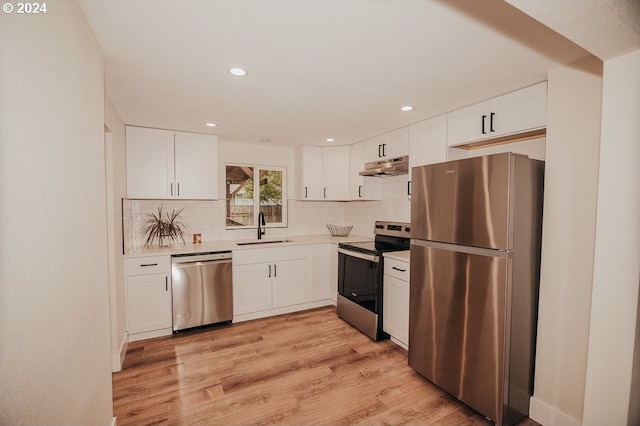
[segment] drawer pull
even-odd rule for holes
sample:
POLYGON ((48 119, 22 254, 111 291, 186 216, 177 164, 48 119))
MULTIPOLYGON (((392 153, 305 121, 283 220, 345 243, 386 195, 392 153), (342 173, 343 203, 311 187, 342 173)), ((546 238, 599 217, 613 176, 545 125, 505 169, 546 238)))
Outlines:
POLYGON ((139 266, 144 267, 158 266, 158 263, 151 263, 149 264, 142 264, 139 266))
POLYGON ((393 266, 392 269, 395 270, 402 272, 406 272, 406 269, 401 269, 397 267, 393 266))

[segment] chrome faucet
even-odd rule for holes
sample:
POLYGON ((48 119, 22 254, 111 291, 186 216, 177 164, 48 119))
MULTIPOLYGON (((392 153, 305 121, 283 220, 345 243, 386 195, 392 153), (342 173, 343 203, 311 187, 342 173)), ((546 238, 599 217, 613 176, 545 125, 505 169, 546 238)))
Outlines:
POLYGON ((261 227, 265 227, 265 222, 264 213, 260 211, 258 215, 258 220, 257 237, 258 239, 262 239, 262 237, 265 233, 265 229, 261 227))

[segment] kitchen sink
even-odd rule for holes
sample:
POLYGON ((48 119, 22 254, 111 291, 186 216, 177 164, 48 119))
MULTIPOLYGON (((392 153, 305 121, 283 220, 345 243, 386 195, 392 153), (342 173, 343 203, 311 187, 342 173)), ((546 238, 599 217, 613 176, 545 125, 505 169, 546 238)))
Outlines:
POLYGON ((237 243, 235 244, 239 246, 250 245, 258 245, 267 244, 282 243, 286 243, 293 242, 293 240, 285 239, 283 240, 261 240, 245 242, 237 243))

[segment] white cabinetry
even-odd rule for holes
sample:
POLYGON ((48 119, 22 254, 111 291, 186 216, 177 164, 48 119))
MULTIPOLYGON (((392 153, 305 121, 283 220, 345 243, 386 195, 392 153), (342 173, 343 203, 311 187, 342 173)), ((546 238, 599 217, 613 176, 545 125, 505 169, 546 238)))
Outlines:
POLYGON ((409 126, 409 160, 410 168, 418 166, 447 161, 447 114, 428 119, 409 126))
POLYGON ((296 167, 296 187, 295 198, 299 200, 349 200, 349 146, 324 147, 306 146, 296 147, 295 163, 296 167))
POLYGON ((235 250, 233 254, 233 274, 234 322, 238 322, 330 305, 337 286, 337 271, 334 276, 330 257, 335 254, 337 268, 337 245, 326 243, 322 244, 235 250), (336 251, 332 251, 335 245, 336 251))
POLYGON ((383 330, 389 334, 392 340, 402 347, 408 350, 409 312, 409 262, 396 259, 385 256, 384 264, 383 295, 383 330))
POLYGON ((330 285, 330 298, 335 306, 337 304, 338 282, 338 243, 334 244, 330 244, 330 276, 331 280, 330 285))
POLYGON ((318 200, 322 199, 323 191, 323 165, 322 148, 313 146, 298 146, 295 152, 295 166, 296 188, 295 198, 299 200, 318 200))
POLYGON ((418 166, 447 161, 447 114, 428 119, 409 126, 409 184, 408 195, 411 196, 412 187, 411 168, 418 166))
POLYGON ((174 198, 191 199, 217 199, 218 184, 217 136, 200 134, 127 126, 126 131, 126 151, 127 197, 134 199, 170 199, 174 198))
POLYGON ((171 334, 172 322, 171 286, 170 277, 170 256, 157 256, 155 257, 129 258, 125 260, 127 295, 127 330, 131 341, 171 334))
POLYGON ((364 159, 365 163, 403 156, 408 154, 408 128, 404 127, 375 137, 360 143, 365 145, 364 154, 364 159))
POLYGON ((310 281, 308 277, 307 259, 308 257, 306 247, 287 247, 252 249, 234 251, 233 270, 234 315, 251 314, 303 303, 309 299, 310 287, 310 281))
POLYGON ((331 264, 332 244, 318 244, 311 247, 311 265, 312 271, 311 301, 314 301, 332 298, 332 291, 333 285, 331 264))
POLYGON ((375 177, 370 177, 360 176, 359 173, 365 168, 365 150, 369 147, 364 143, 359 143, 350 146, 350 176, 349 180, 350 184, 350 200, 382 200, 382 179, 375 177))
POLYGON ((448 114, 448 145, 452 146, 516 134, 543 128, 546 126, 546 115, 547 83, 543 82, 532 86, 522 89, 452 112, 448 114))
POLYGON ((324 188, 323 199, 330 200, 350 200, 349 186, 350 156, 350 146, 337 146, 335 147, 322 147, 323 169, 323 184, 324 188))

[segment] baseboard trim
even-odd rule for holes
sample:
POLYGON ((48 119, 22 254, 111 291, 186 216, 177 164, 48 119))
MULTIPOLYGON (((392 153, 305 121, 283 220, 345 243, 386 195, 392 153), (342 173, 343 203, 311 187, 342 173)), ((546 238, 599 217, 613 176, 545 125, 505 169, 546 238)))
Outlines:
POLYGON ((121 371, 124 361, 129 341, 127 333, 123 334, 118 353, 112 355, 112 372, 117 372, 121 371))
POLYGON ((233 322, 235 323, 257 319, 296 312, 325 306, 332 306, 333 304, 331 300, 325 299, 327 300, 321 300, 283 307, 256 312, 236 315, 234 315, 233 322))
POLYGON ((534 396, 530 397, 529 417, 544 426, 582 426, 582 422, 566 414, 554 407, 538 399, 534 396))

